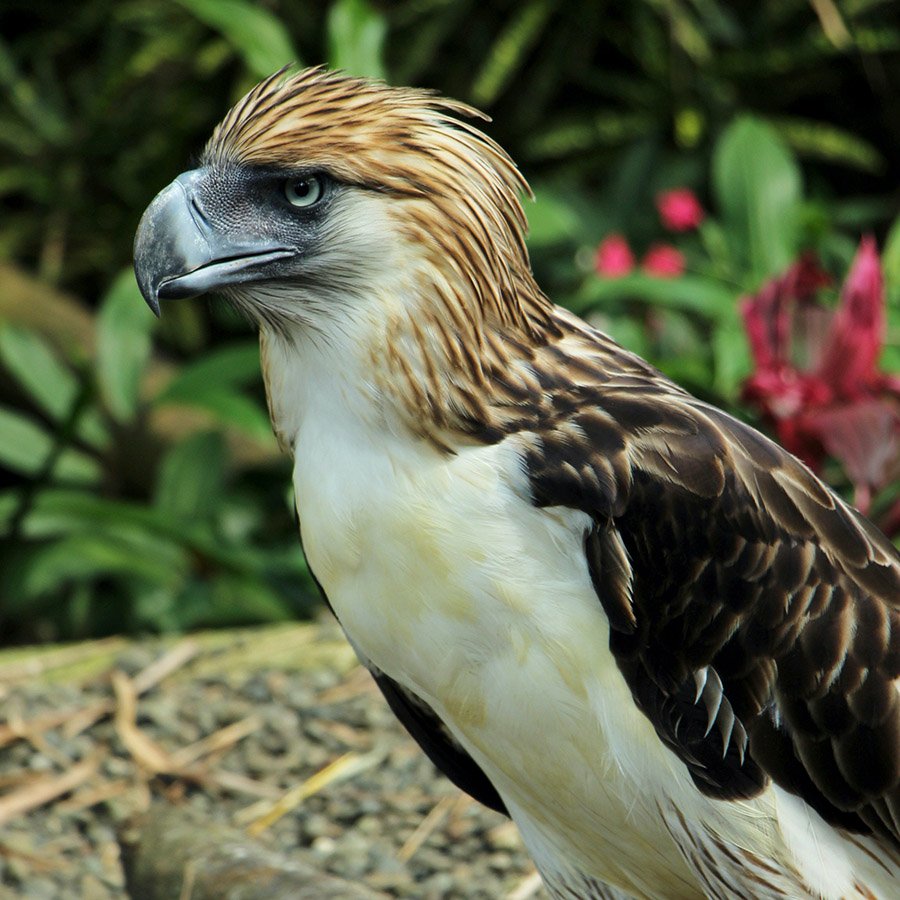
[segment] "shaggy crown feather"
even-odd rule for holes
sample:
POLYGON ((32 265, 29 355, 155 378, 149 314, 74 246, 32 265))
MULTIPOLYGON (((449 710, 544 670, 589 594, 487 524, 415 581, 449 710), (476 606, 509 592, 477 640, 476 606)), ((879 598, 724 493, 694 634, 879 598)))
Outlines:
POLYGON ((521 329, 533 339, 547 327, 552 306, 532 279, 525 239, 528 224, 519 196, 531 196, 530 188, 509 155, 493 140, 463 119, 488 118, 472 107, 422 89, 396 87, 314 67, 288 76, 283 69, 259 84, 234 106, 214 131, 201 160, 211 166, 232 163, 290 168, 319 168, 340 181, 407 200, 403 221, 408 240, 425 248, 431 262, 439 271, 451 266, 459 277, 442 291, 472 296, 446 296, 441 299, 458 308, 462 304, 477 330, 481 320, 521 329))

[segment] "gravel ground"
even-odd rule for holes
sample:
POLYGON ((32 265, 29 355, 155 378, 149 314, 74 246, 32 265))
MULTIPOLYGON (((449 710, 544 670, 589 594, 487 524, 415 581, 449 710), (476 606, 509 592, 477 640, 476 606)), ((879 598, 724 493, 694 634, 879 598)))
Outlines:
POLYGON ((469 800, 439 774, 397 723, 365 672, 355 665, 331 623, 192 638, 184 641, 99 644, 42 653, 0 659, 0 897, 104 899, 128 897, 118 838, 124 827, 156 804, 185 809, 205 821, 252 829, 265 847, 390 896, 410 898, 543 898, 515 829, 507 820, 469 800))

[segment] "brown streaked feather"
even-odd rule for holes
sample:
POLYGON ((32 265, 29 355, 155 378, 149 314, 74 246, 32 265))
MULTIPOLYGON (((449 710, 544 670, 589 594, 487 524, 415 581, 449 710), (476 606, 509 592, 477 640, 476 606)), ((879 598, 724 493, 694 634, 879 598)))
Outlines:
POLYGON ((519 197, 531 191, 506 151, 463 118, 485 116, 470 107, 422 89, 393 87, 316 67, 288 76, 283 69, 253 88, 226 116, 214 132, 203 153, 203 163, 214 167, 231 164, 277 166, 286 170, 320 168, 341 182, 396 195, 399 216, 408 230, 410 242, 424 247, 437 272, 449 263, 457 269, 456 285, 462 288, 465 313, 477 322, 495 322, 539 338, 553 310, 531 276, 525 237, 527 222, 519 197))
POLYGON ((527 439, 524 455, 535 504, 572 506, 589 513, 597 523, 585 542, 592 582, 612 625, 611 648, 638 706, 652 721, 660 737, 684 762, 702 792, 722 798, 751 797, 771 780, 799 795, 828 820, 847 828, 882 833, 900 842, 900 704, 895 681, 900 673, 900 554, 868 521, 844 504, 798 461, 749 427, 685 394, 647 366, 642 367, 582 329, 574 365, 561 353, 539 352, 529 366, 549 366, 538 378, 552 393, 525 405, 534 415, 515 424, 527 439))

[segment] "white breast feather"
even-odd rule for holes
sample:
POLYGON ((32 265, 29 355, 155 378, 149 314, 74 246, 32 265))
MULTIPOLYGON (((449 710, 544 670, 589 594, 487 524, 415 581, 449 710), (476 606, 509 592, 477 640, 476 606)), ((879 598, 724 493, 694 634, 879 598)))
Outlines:
POLYGON ((796 896, 809 895, 797 873, 823 897, 855 896, 847 849, 815 814, 810 827, 805 805, 771 789, 749 802, 725 803, 704 797, 693 785, 684 766, 659 741, 649 720, 639 712, 608 648, 609 627, 587 571, 582 545, 590 517, 571 509, 537 509, 530 501, 515 437, 497 445, 467 447, 452 457, 410 437, 373 412, 360 359, 342 356, 339 378, 332 358, 273 349, 286 375, 271 400, 295 447, 294 485, 307 557, 353 644, 391 678, 423 698, 446 723, 499 790, 549 883, 576 885, 578 871, 614 883, 637 896, 655 897, 658 884, 668 884, 668 897, 715 896, 722 884, 705 878, 690 858, 698 844, 714 855, 721 841, 740 859, 745 848, 769 860, 783 859, 784 873, 774 880, 796 896))

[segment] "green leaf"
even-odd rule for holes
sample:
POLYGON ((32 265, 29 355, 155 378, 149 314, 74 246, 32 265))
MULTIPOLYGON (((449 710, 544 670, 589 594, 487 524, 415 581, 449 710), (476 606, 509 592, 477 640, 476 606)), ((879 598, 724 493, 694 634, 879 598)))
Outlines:
POLYGON ((129 579, 144 579, 166 585, 175 585, 180 575, 178 566, 173 566, 172 558, 162 558, 146 552, 146 548, 111 535, 86 532, 72 535, 33 550, 22 558, 16 566, 6 567, 2 580, 5 596, 21 598, 40 596, 73 581, 96 578, 115 574, 125 576, 129 579))
POLYGON ((72 137, 65 119, 54 106, 50 98, 42 94, 33 80, 23 77, 18 69, 10 46, 7 42, 0 40, 0 82, 11 105, 28 123, 37 135, 50 144, 63 145, 66 139, 72 137))
POLYGON ((183 367, 155 398, 158 402, 176 401, 189 402, 196 393, 204 393, 213 388, 250 385, 260 380, 259 341, 253 340, 228 346, 209 352, 183 367))
POLYGON ((212 414, 218 423, 238 428, 250 437, 267 445, 274 445, 274 438, 268 413, 251 399, 239 393, 216 387, 210 387, 204 390, 196 390, 188 397, 173 402, 203 409, 212 414))
POLYGON ((900 217, 899 215, 889 230, 882 253, 881 258, 885 281, 889 291, 900 292, 900 217))
POLYGON ((287 621, 294 617, 294 612, 278 593, 258 578, 223 575, 205 584, 192 586, 190 605, 183 616, 179 616, 181 628, 212 627, 233 627, 250 623, 287 621))
POLYGON ((801 174, 796 161, 771 126, 754 117, 743 116, 736 119, 719 138, 713 155, 713 185, 733 254, 749 266, 754 284, 780 272, 788 266, 797 253, 797 221, 801 195, 801 174))
POLYGON ((752 368, 748 341, 745 333, 738 320, 717 327, 712 336, 712 347, 714 363, 714 387, 720 396, 732 401, 737 397, 741 383, 749 374, 752 368))
POLYGON ((383 50, 387 27, 384 17, 375 11, 367 0, 338 0, 328 9, 327 30, 330 65, 355 75, 381 79, 385 77, 383 50))
POLYGON ((543 27, 555 4, 546 0, 535 0, 530 3, 522 5, 510 19, 492 46, 472 88, 472 96, 476 104, 488 105, 494 101, 521 67, 527 53, 540 36, 543 27))
POLYGON ((42 539, 83 531, 105 531, 119 534, 147 544, 153 543, 153 553, 165 554, 164 547, 174 541, 182 541, 186 538, 184 526, 163 511, 137 503, 105 498, 82 490, 53 488, 41 491, 35 499, 23 530, 28 537, 42 539))
MULTIPOLYGON (((53 439, 44 429, 32 420, 7 408, 0 408, 0 461, 15 471, 28 475, 36 475, 42 470, 53 448, 53 439)), ((94 483, 100 480, 100 467, 96 461, 77 451, 69 449, 63 451, 56 462, 54 473, 59 478, 78 483, 94 483)))
POLYGON ((69 410, 78 392, 77 379, 71 371, 59 362, 44 340, 31 331, 5 324, 0 330, 0 360, 26 390, 37 406, 55 420, 63 418, 69 410))
POLYGON ((629 315, 620 315, 601 319, 597 324, 599 328, 628 350, 645 358, 650 354, 651 350, 647 337, 647 331, 642 322, 629 315))
POLYGON ((98 316, 97 375, 101 394, 111 414, 122 422, 133 418, 137 405, 141 378, 150 352, 151 342, 150 333, 155 321, 143 302, 132 272, 129 268, 118 276, 103 299, 98 316))
POLYGON ((528 207, 528 244, 533 247, 578 239, 581 237, 581 222, 578 215, 565 197, 550 186, 535 187, 535 202, 528 207))
MULTIPOLYGON (((34 332, 7 325, 0 329, 0 360, 26 390, 39 409, 55 421, 64 420, 69 413, 78 393, 78 383, 76 375, 67 367, 61 363, 45 341, 34 332)), ((95 411, 88 409, 80 418, 77 428, 78 437, 99 448, 107 443, 108 435, 95 411)))
POLYGON ((193 435, 171 448, 161 465, 156 494, 156 507, 177 519, 196 520, 208 518, 217 506, 222 496, 226 452, 224 442, 220 434, 212 432, 193 435))
POLYGON ((668 279, 652 277, 641 273, 635 273, 623 277, 615 278, 591 278, 573 298, 570 308, 576 312, 582 312, 596 306, 602 308, 604 304, 624 300, 635 300, 671 309, 699 314, 712 321, 725 321, 734 320, 736 316, 736 289, 713 279, 690 275, 668 279))
POLYGON ((533 160, 551 160, 601 147, 617 146, 647 135, 655 129, 656 124, 650 116, 642 112, 607 112, 586 116, 570 116, 550 123, 541 131, 524 141, 525 154, 533 160))
POLYGON ((873 145, 854 134, 828 123, 797 118, 779 118, 771 121, 788 144, 799 154, 805 157, 820 159, 869 172, 878 173, 884 169, 885 159, 873 145))
POLYGON ((199 20, 220 33, 242 59, 249 70, 257 77, 264 77, 286 65, 294 63, 299 64, 300 60, 288 31, 280 20, 269 10, 245 0, 177 0, 180 4, 199 20))

